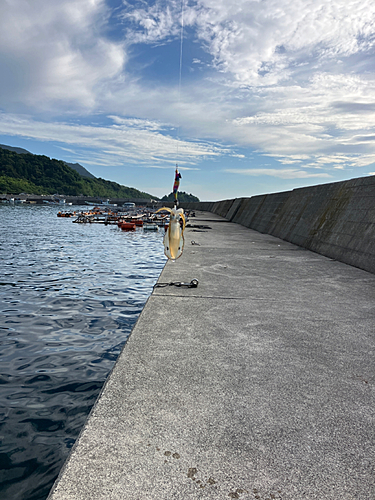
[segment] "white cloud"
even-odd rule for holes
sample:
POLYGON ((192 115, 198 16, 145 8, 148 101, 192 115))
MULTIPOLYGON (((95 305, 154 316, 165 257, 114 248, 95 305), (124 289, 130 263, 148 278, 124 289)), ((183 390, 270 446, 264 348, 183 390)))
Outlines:
POLYGON ((319 178, 328 178, 333 177, 327 173, 310 173, 302 170, 292 169, 277 169, 255 168, 253 169, 225 169, 225 172, 235 174, 250 176, 265 176, 263 175, 285 179, 296 179, 319 178))
POLYGON ((131 44, 146 43, 165 43, 170 37, 175 36, 180 32, 181 10, 181 5, 179 1, 172 0, 168 2, 156 2, 150 5, 142 1, 131 3, 124 1, 124 9, 119 17, 131 24, 126 31, 127 37, 127 42, 131 44))
POLYGON ((267 0, 263 2, 244 0, 229 1, 225 0, 200 0, 195 21, 199 27, 198 35, 205 42, 217 65, 224 71, 232 73, 237 81, 249 85, 273 84, 299 74, 301 65, 312 64, 318 68, 339 57, 344 58, 357 53, 370 51, 375 43, 372 36, 375 8, 373 2, 356 0, 297 0, 293 2, 286 0, 267 0))
POLYGON ((38 122, 28 117, 0 113, 0 134, 16 135, 43 141, 50 141, 72 146, 64 149, 71 152, 73 147, 80 148, 85 148, 85 163, 106 166, 115 166, 130 163, 140 167, 162 168, 165 163, 174 164, 178 155, 180 170, 198 170, 198 168, 186 165, 193 165, 203 158, 220 156, 229 153, 228 149, 215 145, 202 142, 188 142, 176 139, 170 136, 161 134, 157 129, 163 126, 146 122, 144 127, 140 127, 140 120, 136 120, 136 127, 133 127, 133 120, 116 119, 116 124, 107 127, 54 122, 38 122))
MULTIPOLYGON (((183 100, 178 109, 182 130, 209 139, 215 137, 253 148, 281 159, 283 163, 295 163, 295 156, 305 153, 305 160, 314 164, 317 155, 326 158, 333 154, 346 154, 349 158, 348 165, 357 165, 372 161, 372 155, 375 150, 375 139, 368 131, 375 126, 373 98, 375 91, 375 80, 371 63, 367 62, 374 50, 373 26, 375 17, 375 4, 369 0, 317 0, 311 1, 267 0, 263 2, 244 0, 201 0, 184 8, 184 24, 196 30, 196 36, 211 57, 211 67, 216 68, 217 73, 210 72, 210 76, 184 89, 183 100), (361 152, 364 156, 362 162, 357 158, 361 152)), ((179 2, 157 2, 149 8, 142 2, 143 8, 126 12, 138 26, 137 34, 147 43, 164 40, 171 36, 177 36, 180 19, 179 2)), ((166 89, 161 89, 160 95, 153 93, 154 101, 160 103, 160 109, 154 111, 166 121, 172 121, 177 110, 176 97, 170 95, 167 107, 161 95, 166 89)), ((197 58, 193 58, 191 64, 197 63, 197 58)))
POLYGON ((102 27, 109 13, 104 0, 52 0, 48 2, 41 0, 13 0, 0 3, 0 84, 1 90, 0 105, 4 109, 11 108, 21 102, 28 107, 36 109, 49 109, 53 103, 65 109, 73 104, 81 109, 94 107, 97 99, 97 93, 102 85, 120 74, 126 60, 126 54, 121 44, 109 41, 101 33, 102 27))
MULTIPOLYGON (((311 177, 319 174, 305 169, 320 169, 324 173, 369 165, 375 161, 375 81, 373 63, 374 44, 375 4, 372 0, 236 0, 198 0, 184 3, 185 47, 199 47, 200 51, 185 50, 184 65, 195 68, 194 77, 183 82, 181 95, 175 81, 155 84, 152 78, 145 79, 142 71, 154 56, 140 57, 150 47, 161 46, 180 39, 181 19, 181 0, 125 1, 113 11, 105 0, 8 0, 0 2, 0 108, 11 115, 1 115, 0 131, 5 134, 18 134, 43 140, 66 142, 65 147, 76 146, 98 150, 87 160, 105 165, 123 161, 147 162, 157 167, 161 161, 173 161, 177 134, 192 140, 179 142, 178 149, 185 166, 205 158, 217 158, 222 155, 242 156, 219 142, 236 144, 275 158, 281 163, 280 176, 311 177), (110 116, 113 121, 107 126, 75 126, 67 123, 67 116, 80 118, 96 112, 99 118, 110 116), (27 113, 35 119, 16 117, 16 113, 27 113), (285 169, 283 165, 293 165, 299 168, 285 169)), ((160 60, 161 70, 171 61, 160 60)), ((270 168, 264 175, 273 175, 270 168)))

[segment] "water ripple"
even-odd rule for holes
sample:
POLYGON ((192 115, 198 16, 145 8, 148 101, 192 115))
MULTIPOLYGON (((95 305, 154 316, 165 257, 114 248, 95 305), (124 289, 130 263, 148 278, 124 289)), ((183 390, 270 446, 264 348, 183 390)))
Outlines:
POLYGON ((165 263, 162 245, 163 234, 138 230, 134 233, 121 232, 116 226, 72 224, 71 219, 57 219, 57 207, 43 206, 0 206, 2 229, 0 236, 0 440, 0 499, 5 500, 41 500, 45 499, 97 396, 106 378, 129 335, 165 263))

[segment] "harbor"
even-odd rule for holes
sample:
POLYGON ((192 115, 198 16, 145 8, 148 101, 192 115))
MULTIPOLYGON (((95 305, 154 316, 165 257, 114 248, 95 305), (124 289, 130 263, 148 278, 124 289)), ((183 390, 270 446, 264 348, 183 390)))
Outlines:
POLYGON ((0 500, 375 500, 375 95, 374 49, 375 3, 369 0, 324 2, 168 1, 57 0, 33 2, 8 0, 0 4, 0 215, 0 500))
MULTIPOLYGON (((121 208, 115 208, 95 206, 91 209, 60 211, 56 214, 58 218, 72 218, 72 223, 87 224, 93 224, 116 225, 124 231, 135 231, 138 227, 146 231, 154 231, 160 229, 167 230, 169 223, 169 215, 166 209, 158 212, 145 207, 135 208, 125 211, 121 208)), ((186 223, 190 217, 195 217, 195 211, 186 210, 185 215, 186 223)))

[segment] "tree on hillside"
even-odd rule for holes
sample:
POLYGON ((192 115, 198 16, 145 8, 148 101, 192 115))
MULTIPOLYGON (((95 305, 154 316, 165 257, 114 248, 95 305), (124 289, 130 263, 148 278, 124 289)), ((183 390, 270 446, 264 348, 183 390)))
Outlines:
MULTIPOLYGON (((191 194, 182 191, 178 191, 178 200, 181 202, 200 202, 199 198, 191 194)), ((174 195, 172 191, 169 195, 165 195, 161 200, 162 201, 174 202, 174 195)))

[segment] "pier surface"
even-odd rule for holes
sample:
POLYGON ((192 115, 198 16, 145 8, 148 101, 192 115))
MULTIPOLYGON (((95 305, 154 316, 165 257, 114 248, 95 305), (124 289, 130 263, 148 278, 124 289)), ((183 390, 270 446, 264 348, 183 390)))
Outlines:
POLYGON ((171 286, 155 288, 144 309, 50 495, 49 500, 101 500, 240 499, 281 500, 320 499, 361 500, 375 498, 375 378, 374 365, 375 343, 375 275, 304 249, 269 235, 262 234, 209 213, 198 212, 186 230, 184 254, 174 263, 168 262, 159 279, 161 283, 200 281, 197 289, 171 286))

